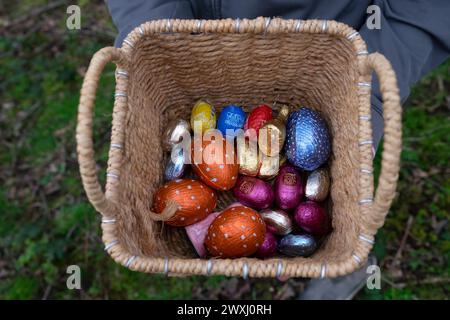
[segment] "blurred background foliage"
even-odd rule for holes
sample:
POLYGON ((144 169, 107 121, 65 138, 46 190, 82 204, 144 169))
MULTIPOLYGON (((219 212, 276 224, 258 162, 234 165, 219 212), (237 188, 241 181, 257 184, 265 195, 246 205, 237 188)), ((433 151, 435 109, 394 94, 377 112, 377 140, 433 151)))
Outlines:
MULTIPOLYGON (((287 281, 209 277, 166 278, 162 276, 136 273, 119 266, 104 252, 100 236, 99 216, 87 201, 79 177, 75 148, 74 133, 79 92, 89 59, 96 50, 113 43, 116 32, 103 1, 78 1, 82 14, 82 30, 69 31, 65 25, 67 1, 26 1, 0 2, 0 299, 59 299, 76 298, 87 299, 110 298, 136 299, 211 298, 230 298, 295 299, 305 286, 305 280, 291 279, 287 281), (82 290, 67 290, 66 285, 66 266, 78 264, 82 271, 82 290)), ((450 152, 450 62, 447 62, 416 85, 405 107, 403 123, 404 144, 398 194, 384 227, 378 234, 375 249, 383 274, 381 290, 362 290, 356 299, 446 299, 450 290, 449 254, 450 250, 449 214, 450 202, 449 158, 450 152)), ((112 111, 114 84, 114 66, 108 66, 99 86, 95 111, 95 140, 100 177, 104 177, 112 111)), ((379 169, 380 156, 379 152, 375 161, 379 169)))

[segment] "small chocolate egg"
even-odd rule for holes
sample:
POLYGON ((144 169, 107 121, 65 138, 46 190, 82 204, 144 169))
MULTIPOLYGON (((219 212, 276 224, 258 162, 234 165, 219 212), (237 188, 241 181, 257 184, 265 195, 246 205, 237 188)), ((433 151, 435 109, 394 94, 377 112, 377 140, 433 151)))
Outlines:
POLYGON ((200 178, 204 183, 213 188, 219 190, 229 190, 235 185, 238 177, 239 165, 236 158, 236 154, 234 150, 234 145, 229 144, 222 136, 221 139, 209 141, 206 140, 200 141, 196 138, 192 144, 192 166, 193 170, 200 178))
POLYGON ((192 130, 197 131, 205 132, 205 131, 210 129, 214 129, 216 125, 216 115, 215 108, 210 104, 204 101, 199 100, 194 106, 191 113, 191 124, 192 130))
POLYGON ((186 120, 180 119, 174 119, 168 123, 164 132, 162 136, 162 145, 165 151, 171 151, 173 147, 188 137, 190 137, 190 124, 186 120))
POLYGON ((262 153, 260 153, 259 162, 260 160, 260 168, 257 177, 266 180, 270 180, 274 178, 278 175, 280 168, 286 161, 286 157, 283 155, 276 155, 272 157, 265 155, 262 153))
POLYGON ((315 202, 311 201, 306 201, 308 202, 301 203, 297 208, 294 213, 294 218, 298 226, 307 232, 317 236, 322 236, 327 234, 331 229, 331 222, 330 218, 328 214, 322 206, 315 202))
POLYGON ((248 116, 244 126, 244 130, 252 129, 255 130, 256 135, 258 135, 260 128, 262 128, 266 122, 272 120, 273 116, 273 112, 271 108, 268 106, 263 104, 263 105, 258 106, 252 110, 248 116))
POLYGON ((239 165, 239 173, 244 175, 253 176, 257 175, 261 166, 258 156, 258 149, 256 135, 254 132, 249 132, 249 131, 244 134, 240 134, 237 136, 236 145, 237 157, 239 165))
POLYGON ((278 155, 283 147, 285 141, 286 133, 285 123, 287 118, 289 114, 289 106, 283 106, 279 112, 278 117, 265 123, 263 127, 260 129, 258 137, 258 144, 261 152, 268 156, 274 156, 278 155))
POLYGON ((236 130, 244 128, 243 127, 246 119, 246 115, 242 108, 238 106, 234 105, 230 105, 223 108, 220 113, 218 118, 217 125, 217 129, 221 131, 223 136, 226 137, 234 138, 237 134, 236 130))
POLYGON ((290 234, 285 236, 279 241, 278 246, 278 250, 282 253, 289 256, 298 256, 305 257, 309 256, 314 253, 317 247, 317 243, 313 236, 306 234, 290 234))
POLYGON ((323 167, 309 173, 307 178, 305 190, 305 195, 307 199, 320 202, 326 199, 327 195, 328 196, 330 184, 330 178, 329 173, 327 168, 323 167))
POLYGON ((185 160, 184 153, 184 149, 176 146, 172 150, 171 154, 167 161, 165 168, 164 175, 165 180, 168 181, 181 178, 184 174, 187 168, 188 168, 188 164, 185 160))
POLYGON ((258 210, 265 209, 271 206, 274 200, 274 194, 272 188, 270 184, 262 180, 253 177, 245 176, 240 176, 233 190, 234 195, 238 201, 243 204, 258 210))
MULTIPOLYGON (((209 227, 214 220, 221 212, 213 212, 204 219, 203 220, 193 224, 185 227, 186 232, 194 247, 196 251, 200 257, 206 257, 206 249, 204 243, 209 227)), ((242 204, 236 202, 227 207, 227 209, 233 207, 238 206, 242 206, 242 204)))
POLYGON ((217 198, 214 191, 199 181, 188 179, 178 179, 167 183, 158 189, 154 196, 153 205, 153 209, 155 213, 162 213, 169 201, 173 201, 178 205, 178 209, 175 213, 169 220, 165 221, 168 225, 177 226, 187 226, 203 219, 212 212, 216 206, 217 198))
POLYGON ((278 235, 286 235, 293 231, 293 226, 292 221, 288 214, 282 210, 278 209, 266 209, 259 212, 261 216, 266 225, 267 230, 272 233, 278 235))
POLYGON ((264 222, 256 211, 248 207, 242 206, 238 206, 224 210, 212 223, 209 228, 205 241, 205 245, 209 253, 214 257, 227 258, 232 258, 245 257, 254 254, 262 244, 264 240, 266 230, 264 222))
POLYGON ((277 240, 275 236, 271 233, 267 231, 266 231, 263 243, 260 246, 255 255, 256 257, 261 258, 267 258, 272 256, 276 253, 277 249, 277 240))
POLYGON ((296 208, 299 204, 303 197, 304 191, 303 185, 300 173, 292 165, 286 165, 281 168, 279 173, 275 181, 275 201, 278 207, 284 210, 292 210, 296 208))
POLYGON ((287 134, 286 143, 286 155, 290 163, 304 170, 312 171, 316 169, 326 162, 330 155, 331 151, 331 140, 327 125, 324 119, 314 110, 307 108, 302 108, 290 114, 287 124, 286 130, 287 134))

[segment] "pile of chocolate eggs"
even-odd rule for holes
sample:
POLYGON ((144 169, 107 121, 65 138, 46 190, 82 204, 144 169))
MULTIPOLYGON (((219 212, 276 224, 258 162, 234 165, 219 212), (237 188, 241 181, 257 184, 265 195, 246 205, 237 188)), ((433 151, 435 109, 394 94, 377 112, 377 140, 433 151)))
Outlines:
POLYGON ((307 257, 315 252, 322 241, 332 230, 332 221, 325 204, 329 193, 330 179, 327 164, 331 151, 331 142, 327 124, 317 111, 303 106, 293 111, 287 106, 282 106, 278 112, 266 105, 257 106, 248 114, 238 105, 226 105, 218 115, 212 105, 205 101, 198 101, 193 108, 190 121, 175 119, 167 125, 163 137, 162 145, 169 155, 165 166, 164 177, 167 182, 154 194, 152 210, 156 213, 162 213, 169 204, 177 204, 176 211, 165 223, 175 227, 185 227, 188 236, 200 257, 233 258, 253 256, 263 259, 278 255, 307 257), (226 192, 236 198, 234 203, 220 211, 216 208, 220 192, 226 192))

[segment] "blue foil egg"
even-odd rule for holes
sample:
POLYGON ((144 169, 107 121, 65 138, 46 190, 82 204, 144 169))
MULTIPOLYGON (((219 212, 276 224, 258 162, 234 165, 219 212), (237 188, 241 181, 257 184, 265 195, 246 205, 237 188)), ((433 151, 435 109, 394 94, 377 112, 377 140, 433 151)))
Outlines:
POLYGON ((287 121, 286 136, 286 156, 290 163, 304 170, 312 171, 318 168, 329 158, 331 151, 331 140, 327 125, 323 118, 319 114, 313 110, 308 108, 301 108, 291 113, 287 121))
POLYGON ((217 123, 217 129, 221 131, 224 137, 228 137, 232 138, 236 137, 237 133, 236 130, 243 129, 246 118, 246 114, 241 107, 234 105, 230 105, 223 108, 219 115, 217 123))

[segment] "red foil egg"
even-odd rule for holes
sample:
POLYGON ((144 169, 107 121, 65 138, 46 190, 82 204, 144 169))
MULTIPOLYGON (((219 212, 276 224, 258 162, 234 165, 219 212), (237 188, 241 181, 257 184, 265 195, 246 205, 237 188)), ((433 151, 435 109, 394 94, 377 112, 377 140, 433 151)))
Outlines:
POLYGON ((275 182, 275 201, 278 207, 284 210, 289 211, 294 209, 298 206, 304 195, 304 188, 300 173, 293 166, 289 165, 284 165, 280 170, 275 182))
POLYGON ((295 211, 294 218, 299 227, 311 234, 317 236, 321 236, 325 235, 330 232, 331 228, 331 220, 327 212, 322 206, 315 202, 311 201, 307 201, 299 205, 295 211))
POLYGON ((263 243, 260 246, 255 255, 259 258, 266 258, 271 257, 276 253, 277 249, 277 240, 275 236, 271 233, 267 231, 266 231, 263 243))
POLYGON ((274 200, 274 193, 271 185, 264 181, 253 177, 245 176, 240 176, 233 190, 233 192, 237 200, 243 204, 251 207, 255 209, 260 210, 265 209, 271 206, 274 200))
POLYGON ((215 257, 226 258, 236 258, 249 256, 255 253, 263 243, 266 230, 264 222, 256 211, 248 207, 242 206, 237 206, 225 210, 213 221, 208 230, 205 242, 205 246, 210 254, 215 257))
POLYGON ((178 204, 178 208, 173 217, 164 222, 169 225, 176 226, 186 226, 202 220, 212 212, 216 206, 217 198, 214 191, 199 181, 188 179, 177 179, 169 182, 162 186, 154 195, 153 209, 155 213, 162 213, 166 206, 168 201, 172 200, 178 204))
MULTIPOLYGON (((208 229, 210 225, 214 220, 221 212, 214 212, 209 215, 203 220, 193 224, 185 227, 186 232, 190 240, 196 251, 200 257, 206 257, 206 249, 204 243, 208 229)), ((239 206, 243 205, 237 202, 236 202, 227 207, 228 208, 239 206)))
POLYGON ((222 137, 221 139, 209 141, 205 140, 201 142, 196 137, 192 146, 192 150, 193 170, 200 178, 204 183, 213 188, 219 190, 229 190, 234 186, 237 180, 239 168, 236 158, 236 154, 232 143, 227 144, 225 139, 222 137))
POLYGON ((268 106, 263 104, 253 109, 248 116, 244 126, 244 130, 251 129, 255 129, 257 136, 261 127, 262 128, 267 121, 272 120, 273 116, 273 112, 271 108, 268 106))

